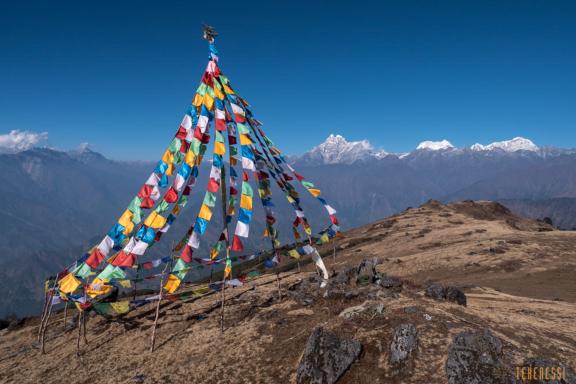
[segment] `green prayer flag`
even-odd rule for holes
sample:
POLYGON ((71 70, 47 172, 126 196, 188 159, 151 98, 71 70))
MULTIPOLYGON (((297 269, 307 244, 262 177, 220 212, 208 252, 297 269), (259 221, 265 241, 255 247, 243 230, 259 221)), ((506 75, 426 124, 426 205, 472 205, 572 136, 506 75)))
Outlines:
POLYGON ((314 184, 308 181, 303 181, 301 182, 303 186, 304 186, 308 189, 309 188, 313 188, 314 186, 314 184))
POLYGON ((252 197, 253 196, 253 192, 252 188, 248 182, 243 182, 242 185, 242 194, 252 197))
POLYGON ((127 209, 132 212, 135 212, 138 208, 139 210, 142 201, 143 200, 139 197, 137 196, 133 198, 129 205, 127 209))
POLYGON ((178 272, 183 270, 187 270, 188 269, 188 265, 185 261, 180 258, 179 258, 174 266, 172 271, 174 272, 178 272))
POLYGON ((183 207, 187 204, 188 198, 189 197, 185 195, 181 195, 177 203, 180 207, 183 207))
POLYGON ((191 141, 190 149, 194 155, 199 155, 200 153, 201 143, 197 138, 193 138, 192 143, 191 141))
POLYGON ((206 89, 208 88, 206 84, 205 83, 201 83, 199 87, 197 89, 196 93, 201 94, 199 95, 204 95, 206 93, 206 89))
POLYGON ((78 266, 72 271, 74 274, 76 276, 84 279, 89 276, 91 272, 91 268, 85 263, 83 263, 78 266))
POLYGON ((135 224, 136 224, 140 223, 142 219, 141 214, 142 211, 140 207, 137 207, 133 212, 132 222, 135 224))
POLYGON ((215 135, 215 141, 220 142, 224 142, 224 137, 221 132, 216 130, 215 135))
POLYGON ((183 162, 184 158, 185 155, 181 152, 179 151, 175 153, 174 156, 173 164, 177 165, 183 162))
POLYGON ((170 144, 168 149, 169 149, 170 152, 174 154, 175 153, 180 150, 181 144, 181 140, 175 137, 170 144))
POLYGON ((210 207, 214 207, 216 202, 216 194, 212 192, 206 192, 203 202, 206 205, 210 207))
POLYGON ((119 267, 108 264, 104 270, 97 277, 105 281, 109 281, 113 279, 124 279, 126 276, 125 272, 119 267))
POLYGON ((238 133, 241 134, 249 134, 250 132, 249 128, 245 124, 239 123, 237 123, 238 133))
POLYGON ((168 209, 170 204, 164 200, 162 200, 158 205, 155 210, 156 212, 160 214, 160 213, 164 212, 168 209))

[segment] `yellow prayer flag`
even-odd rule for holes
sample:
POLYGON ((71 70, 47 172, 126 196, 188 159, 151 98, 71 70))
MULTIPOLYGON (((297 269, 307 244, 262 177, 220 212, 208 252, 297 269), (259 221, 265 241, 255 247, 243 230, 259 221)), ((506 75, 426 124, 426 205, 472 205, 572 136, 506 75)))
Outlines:
POLYGON ((195 157, 194 153, 190 150, 188 150, 185 156, 185 163, 191 167, 195 166, 194 165, 195 157))
POLYGON ((224 279, 228 278, 230 275, 232 271, 232 267, 227 265, 224 270, 224 279))
POLYGON ((176 276, 172 274, 170 274, 166 283, 163 288, 169 293, 174 293, 178 288, 181 282, 181 280, 176 276))
POLYGON ((198 217, 202 218, 209 221, 210 220, 212 216, 212 212, 210 208, 206 204, 202 204, 198 217))
POLYGON ((130 222, 127 223, 123 232, 124 235, 129 236, 132 232, 134 228, 134 223, 130 221, 130 222))
POLYGON ((81 284, 80 280, 79 280, 75 277, 73 273, 69 273, 62 279, 59 282, 60 291, 68 294, 74 292, 81 284))
POLYGON ((252 197, 247 195, 241 195, 240 207, 245 209, 252 210, 252 197))
POLYGON ((144 225, 154 229, 158 229, 162 228, 165 224, 166 222, 166 218, 160 215, 155 211, 152 211, 145 220, 144 225))
POLYGON ((203 96, 197 93, 196 93, 193 99, 192 104, 194 106, 198 107, 202 104, 203 98, 203 96))
POLYGON ((214 151, 214 153, 220 155, 224 155, 226 152, 225 148, 225 144, 221 142, 215 142, 214 151))
POLYGON ((293 258, 298 259, 300 258, 300 254, 294 249, 292 249, 288 251, 289 256, 293 258))
POLYGON ((173 208, 171 213, 176 216, 179 215, 180 211, 181 210, 179 205, 175 205, 173 208))
POLYGON ((214 91, 215 97, 221 100, 225 99, 224 98, 224 95, 222 91, 219 87, 219 85, 214 87, 214 91))
POLYGON ((212 260, 216 258, 218 254, 219 253, 217 249, 213 248, 212 248, 210 252, 210 256, 212 260))
POLYGON ((307 190, 315 197, 318 197, 321 193, 321 191, 319 189, 311 188, 307 190))
POLYGON ((118 314, 123 314, 129 312, 129 302, 130 301, 126 300, 124 301, 112 302, 110 303, 110 307, 118 314))
POLYGON ((127 280, 118 280, 118 282, 122 287, 126 288, 130 288, 132 285, 131 286, 131 281, 126 279, 127 280))
POLYGON ((240 134, 240 144, 243 145, 248 145, 253 143, 250 139, 248 135, 244 134, 240 134))
POLYGON ((224 90, 226 94, 234 94, 234 92, 228 85, 224 84, 224 90))
POLYGON ((230 163, 233 167, 234 166, 236 165, 238 161, 237 158, 233 157, 231 157, 230 159, 230 163))
POLYGON ((168 163, 168 167, 166 171, 165 172, 166 175, 168 176, 172 176, 174 171, 174 167, 173 163, 168 163))
POLYGON ((205 94, 203 100, 204 105, 208 108, 208 110, 212 111, 214 103, 214 98, 208 94, 205 94))
POLYGON ((90 297, 94 298, 94 297, 103 295, 107 294, 112 291, 112 286, 108 285, 102 280, 98 278, 95 278, 90 285, 86 288, 86 292, 90 297))
POLYGON ((162 161, 164 161, 168 165, 173 163, 174 159, 174 155, 168 150, 166 150, 162 157, 162 161))
POLYGON ((127 209, 127 211, 126 209, 120 218, 119 217, 118 223, 124 227, 128 227, 129 223, 131 223, 133 217, 133 213, 127 209))

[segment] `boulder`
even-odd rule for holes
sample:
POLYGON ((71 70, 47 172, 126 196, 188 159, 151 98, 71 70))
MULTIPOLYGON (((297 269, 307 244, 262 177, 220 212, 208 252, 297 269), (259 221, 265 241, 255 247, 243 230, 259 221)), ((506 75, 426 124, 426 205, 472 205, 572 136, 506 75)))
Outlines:
POLYGON ((357 277, 356 278, 356 282, 359 284, 367 284, 375 282, 377 272, 376 271, 376 267, 379 263, 378 257, 372 257, 374 258, 364 259, 358 266, 356 272, 357 277))
POLYGON ((394 371, 394 375, 400 372, 409 373, 413 370, 413 359, 416 352, 418 343, 417 336, 417 331, 415 325, 412 323, 402 323, 394 329, 392 340, 390 344, 390 355, 389 359, 394 371))
POLYGON ((387 289, 391 289, 397 291, 401 290, 402 286, 402 281, 399 279, 395 277, 388 276, 383 274, 384 275, 379 275, 376 280, 377 283, 382 287, 387 289))
POLYGON ((514 383, 514 378, 513 373, 509 365, 505 362, 502 347, 502 343, 499 338, 492 334, 488 329, 474 331, 464 331, 455 336, 452 343, 449 348, 445 368, 448 384, 495 384, 514 383))
POLYGON ((460 289, 456 287, 450 286, 445 288, 445 292, 446 300, 453 302, 454 302, 460 305, 467 306, 467 300, 466 296, 461 289, 460 289))
POLYGON ((437 284, 432 284, 426 288, 425 292, 425 296, 439 301, 448 300, 446 301, 454 302, 460 305, 467 306, 467 300, 466 296, 463 291, 459 288, 452 286, 444 287, 437 284))
POLYGON ((321 327, 315 327, 308 339, 304 352, 297 369, 296 376, 296 382, 299 384, 307 383, 322 384, 330 384, 335 383, 358 357, 360 355, 362 348, 361 344, 356 340, 340 337, 334 333, 326 330, 321 327))
POLYGON ((350 307, 343 310, 338 316, 347 319, 351 319, 357 316, 364 314, 368 316, 378 316, 383 314, 385 310, 385 307, 383 303, 376 303, 367 301, 359 305, 350 307))
POLYGON ((304 293, 299 292, 295 291, 287 291, 288 295, 295 301, 299 304, 305 306, 312 305, 314 302, 314 297, 311 296, 304 293))
POLYGON ((443 300, 446 298, 445 293, 445 288, 441 286, 436 284, 432 284, 426 288, 425 295, 427 297, 431 298, 435 300, 443 300))

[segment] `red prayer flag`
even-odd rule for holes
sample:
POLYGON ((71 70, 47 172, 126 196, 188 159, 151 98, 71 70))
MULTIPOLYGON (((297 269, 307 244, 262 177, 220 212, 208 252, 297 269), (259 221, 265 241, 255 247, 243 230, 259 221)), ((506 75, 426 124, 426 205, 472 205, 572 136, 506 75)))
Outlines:
POLYGON ((215 126, 216 130, 221 131, 225 131, 226 129, 226 123, 224 119, 215 119, 215 126))
POLYGON ((187 135, 187 132, 185 128, 181 126, 178 129, 177 134, 176 132, 176 137, 180 139, 185 139, 187 135))
POLYGON ((151 195, 152 189, 153 187, 149 185, 143 185, 138 193, 138 197, 143 198, 149 197, 151 195))
POLYGON ((231 249, 234 251, 242 251, 244 250, 243 245, 240 239, 237 235, 234 235, 231 249))
POLYGON ((141 208, 151 209, 154 205, 154 200, 149 197, 144 197, 140 205, 141 208))
POLYGON ((207 190, 210 192, 217 192, 219 189, 219 183, 217 180, 210 178, 208 184, 207 190))
POLYGON ((104 260, 104 256, 98 248, 95 248, 87 259, 85 263, 91 267, 91 268, 95 268, 104 260))
POLYGON ((131 253, 127 254, 123 251, 120 251, 118 254, 111 263, 114 266, 119 266, 130 267, 134 265, 135 260, 135 256, 131 253))
POLYGON ((180 258, 185 262, 190 263, 192 260, 192 256, 193 252, 192 248, 188 245, 186 245, 181 253, 180 258))
POLYGON ((164 197, 164 200, 168 203, 173 203, 177 201, 178 199, 178 194, 174 187, 170 187, 170 188, 166 193, 164 197))

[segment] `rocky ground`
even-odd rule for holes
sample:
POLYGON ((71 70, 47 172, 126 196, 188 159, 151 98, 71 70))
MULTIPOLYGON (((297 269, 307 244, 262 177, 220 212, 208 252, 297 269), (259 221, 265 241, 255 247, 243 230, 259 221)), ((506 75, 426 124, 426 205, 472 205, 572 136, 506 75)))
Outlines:
POLYGON ((36 341, 38 319, 29 319, 0 331, 0 381, 8 383, 64 382, 89 383, 383 383, 516 383, 522 367, 558 367, 564 379, 550 382, 575 383, 576 355, 576 232, 558 231, 543 223, 518 218, 498 204, 486 202, 465 202, 447 205, 432 202, 349 232, 337 241, 337 256, 333 260, 331 245, 322 250, 325 261, 334 274, 326 288, 321 289, 313 265, 282 273, 279 291, 275 274, 266 274, 241 287, 228 290, 223 334, 220 329, 219 294, 212 294, 162 304, 156 352, 148 352, 154 312, 152 303, 115 320, 91 315, 87 324, 87 344, 82 341, 80 358, 76 356, 76 331, 73 319, 64 330, 61 313, 56 313, 48 329, 46 355, 41 355, 36 341))

